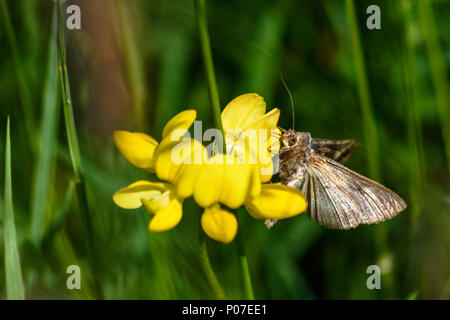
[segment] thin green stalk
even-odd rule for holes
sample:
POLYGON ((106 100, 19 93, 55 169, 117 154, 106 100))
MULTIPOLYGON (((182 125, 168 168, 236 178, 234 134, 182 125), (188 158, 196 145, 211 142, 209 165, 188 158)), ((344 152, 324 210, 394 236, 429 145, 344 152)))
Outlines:
POLYGON ((410 235, 413 237, 420 211, 421 200, 424 196, 426 188, 426 181, 424 169, 425 168, 423 150, 423 144, 421 132, 421 125, 420 116, 418 108, 418 99, 417 95, 418 89, 416 70, 416 63, 414 46, 412 38, 412 27, 411 2, 408 0, 402 0, 402 13, 404 17, 405 29, 405 34, 406 56, 404 70, 408 100, 408 135, 412 158, 410 195, 411 221, 411 230, 410 235))
POLYGON ((118 29, 124 50, 125 61, 127 66, 128 76, 130 83, 131 98, 133 103, 134 117, 136 119, 139 130, 145 130, 148 122, 146 116, 145 104, 146 96, 146 88, 143 64, 140 48, 137 44, 132 32, 128 9, 129 2, 126 5, 124 0, 117 0, 117 15, 119 23, 119 27, 118 29))
POLYGON ((22 107, 23 116, 27 138, 31 148, 33 148, 35 139, 34 133, 33 112, 33 107, 30 89, 26 79, 26 73, 20 60, 19 53, 15 36, 8 8, 5 0, 0 0, 0 9, 2 13, 2 18, 7 37, 11 48, 13 61, 16 72, 17 82, 19 90, 18 96, 22 107))
MULTIPOLYGON (((354 58, 358 91, 361 104, 362 118, 364 129, 369 171, 370 177, 378 181, 381 181, 379 161, 379 144, 376 124, 371 103, 370 93, 363 52, 361 45, 358 22, 355 7, 354 0, 346 0, 346 10, 354 58)), ((377 259, 380 260, 389 255, 389 250, 387 246, 387 237, 386 226, 382 224, 375 227, 375 240, 377 251, 377 259)), ((391 283, 391 277, 385 277, 385 287, 389 288, 391 283)))
POLYGON ((200 243, 199 248, 201 263, 208 280, 217 298, 222 300, 226 299, 226 297, 223 288, 222 288, 212 267, 208 254, 206 241, 206 237, 201 233, 200 236, 200 243))
POLYGON ((265 99, 269 101, 273 98, 276 87, 273 80, 277 78, 283 62, 280 58, 283 54, 283 37, 288 20, 286 16, 293 3, 288 1, 276 1, 266 10, 261 14, 257 23, 258 27, 253 36, 255 46, 262 43, 264 44, 264 50, 256 49, 248 50, 249 54, 243 59, 244 63, 244 74, 241 78, 242 87, 257 88, 259 92, 263 93, 265 99))
MULTIPOLYGON (((90 221, 89 215, 87 211, 88 208, 84 183, 84 175, 81 161, 81 157, 75 125, 72 101, 67 68, 64 35, 64 24, 62 16, 62 3, 60 2, 58 18, 58 61, 62 94, 65 127, 68 143, 70 156, 74 173, 74 179, 76 186, 77 193, 80 204, 80 209, 84 211, 86 218, 90 221)), ((88 223, 88 228, 90 228, 90 223, 88 223)))
POLYGON ((202 51, 203 62, 205 70, 206 78, 210 102, 214 117, 214 123, 216 128, 223 132, 222 124, 221 119, 221 110, 219 96, 216 81, 211 50, 211 48, 207 26, 206 14, 205 5, 205 0, 194 0, 194 6, 200 42, 201 47, 202 51))
POLYGON ((73 108, 70 88, 66 60, 66 56, 64 34, 64 21, 62 15, 62 3, 60 2, 58 18, 58 61, 62 94, 65 125, 68 142, 75 178, 75 182, 78 183, 83 181, 83 171, 81 163, 81 159, 73 112, 73 108))
MULTIPOLYGON (((247 300, 254 300, 254 295, 253 290, 250 273, 249 269, 247 256, 245 250, 242 227, 241 227, 236 236, 236 241, 237 241, 236 245, 238 254, 238 258, 239 262, 242 281, 247 300)), ((245 211, 245 209, 241 207, 240 211, 245 211)))
POLYGON ((435 24, 431 5, 429 0, 422 0, 417 2, 418 4, 419 17, 421 24, 427 49, 433 82, 435 86, 438 110, 440 115, 442 134, 446 152, 447 162, 449 173, 450 171, 450 106, 449 85, 447 77, 447 70, 443 52, 439 42, 437 29, 435 24))
POLYGON ((17 300, 25 298, 23 282, 22 278, 19 254, 17 244, 15 223, 14 222, 14 215, 12 195, 11 166, 11 153, 10 130, 10 121, 8 116, 6 133, 5 160, 5 171, 4 194, 4 203, 3 212, 4 228, 3 232, 4 240, 5 268, 6 288, 6 295, 7 299, 17 300))
MULTIPOLYGON (((207 27, 205 4, 205 0, 194 0, 195 15, 197 23, 205 71, 211 107, 214 115, 214 122, 216 127, 223 133, 223 129, 221 119, 221 111, 217 87, 214 70, 209 37, 207 27)), ((237 253, 240 263, 241 274, 243 278, 243 282, 245 287, 245 292, 248 299, 254 299, 248 263, 243 240, 241 235, 242 231, 240 231, 237 236, 238 240, 237 253)), ((202 260, 206 260, 207 256, 206 246, 204 246, 204 251, 202 260)), ((223 139, 225 139, 225 137, 222 133, 223 139)), ((224 145, 221 147, 225 147, 225 143, 224 145)))
POLYGON ((53 160, 54 160, 56 145, 56 133, 58 125, 59 112, 58 77, 57 61, 56 42, 56 6, 53 13, 53 20, 49 40, 48 49, 47 70, 43 90, 42 107, 43 111, 42 116, 39 142, 40 142, 39 150, 35 167, 32 191, 31 214, 31 237, 34 243, 39 243, 44 235, 45 219, 45 213, 48 206, 48 194, 50 183, 53 160))
POLYGON ((75 182, 71 181, 66 192, 63 200, 61 205, 56 214, 49 227, 46 231, 46 233, 42 241, 42 248, 46 249, 53 239, 56 234, 61 228, 66 220, 69 212, 70 204, 71 204, 74 192, 74 183, 75 182))
POLYGON ((370 91, 367 78, 363 53, 360 41, 359 28, 353 0, 346 0, 346 6, 347 16, 349 23, 349 27, 354 57, 358 91, 360 99, 362 111, 362 118, 364 126, 365 140, 367 150, 368 162, 370 176, 374 179, 379 180, 380 178, 378 147, 378 138, 370 97, 370 91))
MULTIPOLYGON (((92 267, 96 266, 98 262, 98 257, 95 253, 97 244, 94 240, 93 226, 88 205, 86 189, 84 178, 84 173, 82 165, 73 112, 73 108, 66 59, 66 53, 64 35, 65 25, 63 5, 62 0, 59 0, 57 16, 58 17, 57 32, 58 41, 57 46, 59 71, 63 103, 64 119, 67 138, 74 176, 75 188, 80 211, 86 231, 86 235, 87 239, 86 244, 87 255, 92 267)), ((97 280, 94 285, 99 298, 103 298, 103 294, 100 283, 97 280)), ((94 276, 96 276, 95 269, 94 270, 94 276)))

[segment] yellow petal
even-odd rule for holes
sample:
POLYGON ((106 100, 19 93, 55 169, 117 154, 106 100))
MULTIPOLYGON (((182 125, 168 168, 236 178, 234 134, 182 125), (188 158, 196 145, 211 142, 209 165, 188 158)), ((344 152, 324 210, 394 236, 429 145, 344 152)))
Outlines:
POLYGON ((244 164, 259 164, 261 169, 261 183, 269 182, 273 174, 273 163, 270 152, 267 151, 267 139, 265 143, 263 137, 259 142, 253 143, 246 141, 242 138, 239 138, 236 143, 232 143, 230 138, 227 144, 227 156, 234 159, 235 163, 244 164))
POLYGON ((253 143, 254 152, 258 154, 258 162, 264 165, 268 165, 268 159, 270 159, 274 156, 278 154, 279 150, 279 140, 281 133, 279 129, 277 127, 269 129, 258 129, 258 139, 257 144, 253 143))
MULTIPOLYGON (((258 130, 249 129, 244 131, 240 130, 235 130, 233 134, 228 134, 227 134, 226 138, 227 148, 227 155, 232 154, 238 157, 238 163, 243 163, 256 164, 258 157, 257 148, 259 144, 258 130)), ((227 130, 228 133, 231 131, 227 130)))
POLYGON ((183 129, 188 130, 196 119, 196 110, 192 109, 188 109, 181 112, 176 115, 170 120, 167 123, 164 128, 162 133, 162 137, 164 138, 170 134, 173 130, 179 129, 183 129))
POLYGON ((255 93, 247 93, 249 94, 244 94, 237 97, 230 102, 227 105, 222 112, 221 116, 222 124, 224 129, 240 129, 244 130, 250 126, 254 122, 258 119, 264 116, 266 108, 266 103, 262 97, 255 93))
POLYGON ((170 200, 174 197, 172 192, 169 190, 167 190, 154 199, 148 200, 144 198, 140 199, 143 205, 147 212, 153 214, 164 208, 169 204, 170 200))
POLYGON ((270 136, 268 142, 268 151, 270 151, 272 156, 276 155, 279 153, 280 145, 280 138, 282 134, 281 130, 277 127, 271 129, 270 136))
POLYGON ((280 116, 280 111, 278 108, 274 108, 269 112, 261 117, 257 119, 249 125, 249 128, 256 129, 271 129, 276 127, 280 116))
MULTIPOLYGON (((178 142, 173 142, 169 144, 160 145, 158 149, 157 154, 155 165, 155 172, 159 179, 167 181, 172 182, 178 171, 181 164, 173 161, 172 151, 178 144, 178 142)), ((178 161, 178 157, 174 159, 178 161)))
POLYGON ((261 165, 261 177, 263 183, 270 181, 273 174, 273 163, 272 156, 276 156, 279 151, 279 141, 280 131, 277 127, 272 129, 248 129, 244 131, 236 131, 233 133, 228 129, 229 134, 226 136, 227 148, 227 155, 235 157, 237 163, 244 163, 255 164, 257 163, 261 165))
POLYGON ((222 242, 226 244, 231 242, 235 238, 238 228, 238 224, 235 215, 227 211, 221 209, 219 205, 217 204, 209 208, 206 208, 201 218, 201 225, 205 233, 211 238, 217 241, 222 242))
MULTIPOLYGON (((225 172, 223 181, 222 190, 220 197, 220 202, 226 205, 230 208, 234 209, 240 207, 244 202, 247 197, 250 187, 256 188, 261 185, 253 184, 254 173, 252 167, 252 166, 244 164, 226 164, 225 167, 225 172)), ((252 189, 252 193, 258 193, 259 189, 252 189)))
POLYGON ((158 178, 175 183, 180 182, 179 177, 177 180, 178 172, 183 165, 194 164, 200 164, 207 159, 207 152, 205 147, 199 142, 193 139, 185 138, 178 142, 173 142, 169 144, 164 144, 162 143, 158 149, 155 167, 158 178))
POLYGON ((225 160, 222 154, 216 155, 209 160, 208 163, 203 164, 199 170, 195 183, 193 196, 198 205, 202 207, 208 207, 215 203, 219 201, 222 190, 222 186, 224 178, 225 170, 224 162, 225 160))
POLYGON ((266 183, 270 181, 272 177, 274 168, 273 167, 273 162, 271 158, 270 159, 270 154, 265 158, 260 160, 261 163, 260 168, 261 179, 261 183, 266 183))
POLYGON ((247 198, 253 198, 257 196, 261 193, 261 189, 262 177, 260 174, 260 166, 256 165, 252 165, 251 168, 251 172, 250 183, 247 198))
POLYGON ((196 183, 197 176, 201 168, 201 164, 185 164, 187 165, 182 165, 175 178, 174 185, 175 183, 177 196, 184 199, 193 195, 195 183, 196 183))
POLYGON ((154 155, 155 149, 158 145, 157 141, 151 137, 143 133, 118 130, 114 132, 113 137, 115 143, 117 147, 123 156, 131 163, 137 167, 148 170, 152 172, 154 165, 154 155))
POLYGON ((250 215, 257 219, 277 219, 277 220, 289 218, 298 215, 306 209, 307 204, 302 194, 299 190, 277 183, 267 184, 262 185, 260 195, 252 199, 246 201, 245 205, 250 215))
POLYGON ((141 207, 142 204, 141 199, 152 200, 157 198, 161 196, 161 194, 169 188, 169 184, 148 181, 144 180, 140 180, 125 187, 118 190, 113 196, 113 201, 120 207, 127 209, 135 209, 141 207))
POLYGON ((250 196, 254 197, 260 193, 261 189, 261 185, 258 165, 254 165, 234 163, 226 163, 226 158, 221 153, 211 158, 207 163, 203 164, 199 170, 195 181, 193 193, 195 201, 202 207, 208 207, 217 202, 220 202, 233 209, 237 208, 243 204, 246 198, 250 196))
POLYGON ((182 217, 182 204, 180 200, 174 197, 165 207, 158 211, 152 219, 149 224, 149 230, 153 232, 160 232, 169 230, 175 227, 180 221, 182 217))

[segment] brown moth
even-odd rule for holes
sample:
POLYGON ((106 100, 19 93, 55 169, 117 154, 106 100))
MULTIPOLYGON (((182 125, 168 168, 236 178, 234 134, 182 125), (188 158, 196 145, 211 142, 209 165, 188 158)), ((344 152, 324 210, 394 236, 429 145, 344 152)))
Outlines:
MULTIPOLYGON (((332 140, 312 139, 309 132, 298 132, 292 129, 286 130, 280 128, 283 133, 280 140, 281 146, 279 155, 280 167, 280 181, 284 184, 301 190, 308 204, 307 213, 311 219, 328 228, 335 229, 345 229, 354 228, 361 224, 367 224, 378 223, 393 217, 405 209, 407 205, 405 201, 395 193, 382 185, 347 168, 343 164, 349 157, 357 145, 356 140, 332 140)), ((269 219, 264 222, 269 229, 277 220, 269 219)))

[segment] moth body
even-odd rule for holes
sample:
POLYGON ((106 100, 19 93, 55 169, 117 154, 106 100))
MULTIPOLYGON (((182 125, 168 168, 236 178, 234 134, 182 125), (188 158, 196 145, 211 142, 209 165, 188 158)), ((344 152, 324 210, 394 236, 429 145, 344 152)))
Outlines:
MULTIPOLYGON (((357 145, 356 140, 335 140, 313 139, 309 132, 299 132, 292 129, 284 130, 280 140, 281 146, 279 155, 280 165, 280 179, 281 183, 301 190, 308 203, 307 213, 311 219, 326 227, 334 229, 345 229, 354 228, 361 224, 367 224, 378 223, 393 217, 406 208, 406 202, 394 192, 378 183, 347 168, 343 164, 350 156, 357 145)), ((269 219, 265 222, 269 228, 275 224, 277 220, 269 219)))

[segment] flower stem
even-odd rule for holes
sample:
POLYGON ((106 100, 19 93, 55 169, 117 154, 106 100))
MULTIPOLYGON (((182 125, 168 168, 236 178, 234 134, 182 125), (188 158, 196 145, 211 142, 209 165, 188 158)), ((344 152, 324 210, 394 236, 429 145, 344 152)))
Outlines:
MULTIPOLYGON (((205 0, 194 0, 194 6, 195 16, 198 28, 200 42, 204 66, 206 75, 206 79, 211 107, 213 111, 215 127, 223 133, 223 129, 221 119, 221 110, 212 57, 211 48, 207 26, 205 4, 205 0)), ((247 257, 245 253, 245 249, 241 230, 237 235, 237 252, 247 299, 253 300, 254 296, 251 281, 247 257)), ((202 263, 213 288, 218 284, 220 289, 221 289, 212 269, 207 254, 205 241, 203 236, 200 247, 202 263)), ((225 143, 224 134, 223 137, 223 146, 225 146, 224 141, 225 143)), ((217 295, 219 296, 219 291, 215 290, 217 295)), ((223 149, 221 146, 218 150, 223 149)))
MULTIPOLYGON (((237 234, 236 239, 237 243, 236 245, 238 257, 240 268, 240 272, 242 277, 242 281, 244 285, 244 288, 247 300, 254 300, 254 295, 248 263, 247 255, 246 255, 244 242, 242 229, 241 227, 237 234)), ((239 211, 245 211, 245 208, 240 208, 239 211)))
POLYGON ((194 4, 195 16, 197 24, 199 36, 200 43, 202 52, 203 62, 205 71, 209 97, 214 116, 214 123, 216 128, 223 132, 221 120, 221 111, 219 98, 213 63, 212 57, 211 48, 207 26, 206 14, 205 5, 205 0, 194 0, 194 4))
MULTIPOLYGON (((213 64, 210 44, 207 26, 205 7, 205 0, 194 0, 194 6, 195 16, 197 24, 203 60, 210 103, 214 116, 214 124, 222 133, 223 131, 221 120, 221 111, 218 93, 213 64)), ((214 291, 216 296, 220 299, 225 299, 225 294, 212 268, 208 255, 205 236, 200 232, 200 256, 202 265, 210 284, 214 291)), ((218 149, 221 150, 222 146, 218 149)))
POLYGON ((202 234, 200 234, 200 243, 199 247, 201 262, 203 268, 206 274, 208 280, 215 294, 218 299, 222 300, 226 299, 225 293, 218 280, 216 275, 213 270, 209 259, 206 242, 206 237, 202 234))

